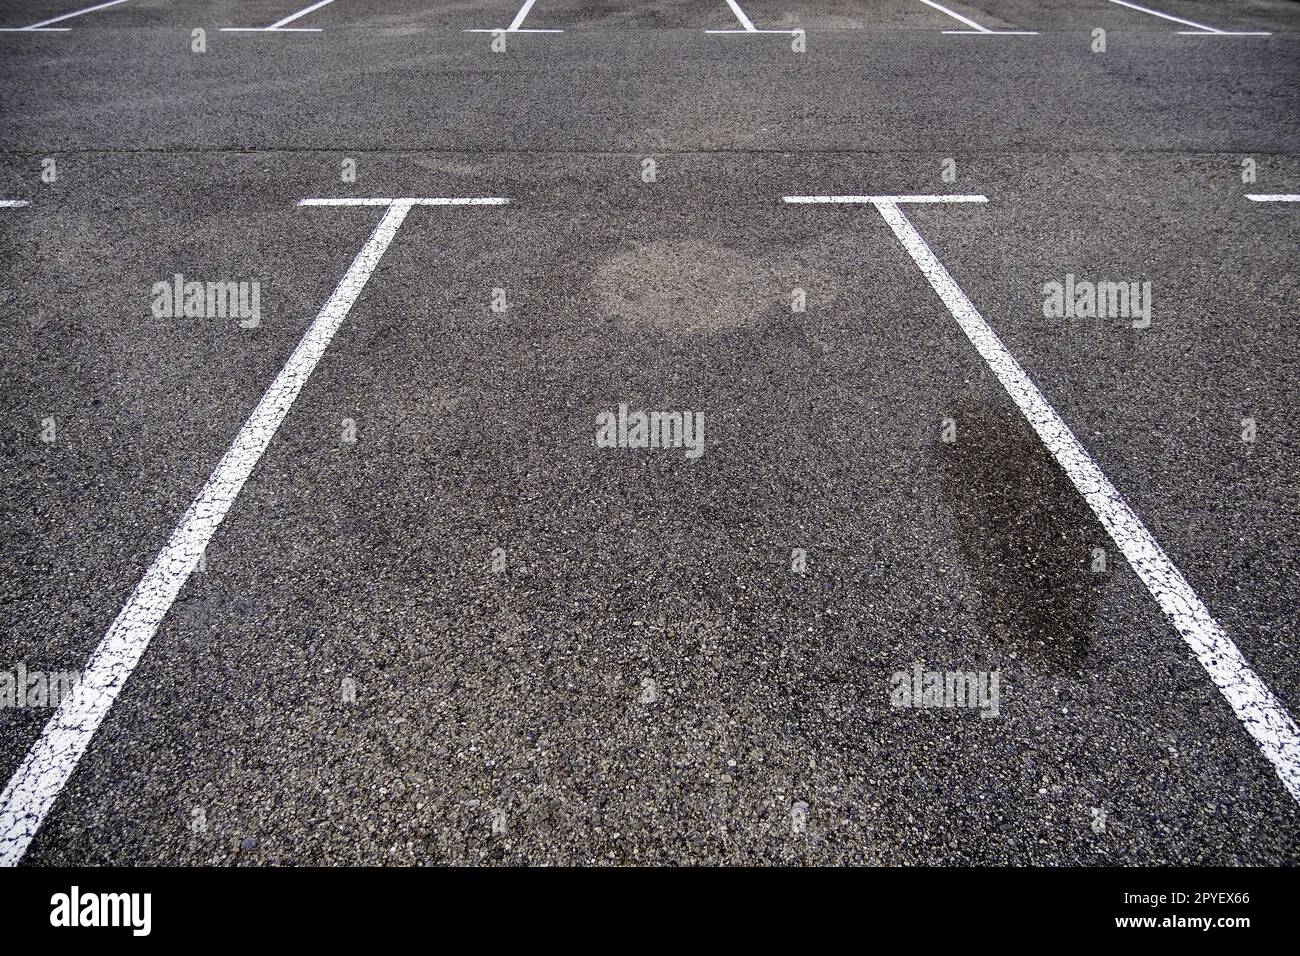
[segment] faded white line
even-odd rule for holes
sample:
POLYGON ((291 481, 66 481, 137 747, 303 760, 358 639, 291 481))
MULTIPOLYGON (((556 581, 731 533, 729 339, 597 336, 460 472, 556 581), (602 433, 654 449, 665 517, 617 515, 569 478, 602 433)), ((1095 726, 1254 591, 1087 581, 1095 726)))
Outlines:
MULTIPOLYGON (((151 566, 143 576, 88 661, 81 681, 54 713, 0 795, 0 866, 13 866, 19 862, 190 574, 295 400, 355 302, 413 205, 462 204, 454 200, 385 200, 388 209, 247 420, 151 566)), ((314 200, 305 205, 357 205, 353 202, 314 200)))
POLYGON ((1124 0, 1108 0, 1112 3, 1170 21, 1195 28, 1195 32, 1178 31, 1179 35, 1205 35, 1236 36, 1271 36, 1269 32, 1249 32, 1227 31, 1205 25, 1161 12, 1157 10, 1124 0))
POLYGON ((1300 202, 1300 194, 1247 194, 1246 198, 1253 201, 1260 202, 1300 202))
MULTIPOLYGON (((1250 666, 1236 644, 1225 633, 1175 565, 996 335, 898 206, 922 197, 878 196, 869 198, 970 340, 1118 546, 1274 768, 1291 797, 1300 802, 1300 731, 1287 710, 1250 666)), ((931 197, 928 201, 953 202, 955 197, 931 197)), ((984 197, 959 197, 955 201, 982 201, 984 197)))
POLYGON ((19 28, 0 28, 0 32, 23 32, 32 31, 55 32, 68 32, 69 28, 58 28, 51 30, 45 30, 49 25, 123 3, 128 0, 111 0, 103 3, 49 19, 27 27, 19 28))

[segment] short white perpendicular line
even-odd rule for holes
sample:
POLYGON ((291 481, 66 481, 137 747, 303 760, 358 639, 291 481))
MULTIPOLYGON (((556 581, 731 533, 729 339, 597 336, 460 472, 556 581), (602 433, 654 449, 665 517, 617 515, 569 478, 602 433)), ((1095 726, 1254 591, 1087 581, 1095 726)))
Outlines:
POLYGON ((937 194, 935 195, 904 195, 890 196, 868 195, 824 195, 784 196, 782 201, 795 204, 874 204, 880 202, 932 203, 983 203, 988 201, 984 195, 964 194, 955 194, 949 195, 937 194))
POLYGON ((128 0, 109 0, 107 2, 65 14, 22 28, 0 28, 1 32, 24 32, 29 31, 52 32, 68 32, 69 28, 61 28, 50 30, 46 29, 49 25, 123 3, 128 0))
POLYGON ((505 205, 510 203, 510 199, 495 197, 443 197, 371 198, 339 197, 335 198, 306 198, 299 200, 298 206, 383 206, 400 204, 405 205, 429 205, 433 206, 450 205, 505 205))
MULTIPOLYGON (((18 864, 192 571, 297 397, 414 205, 462 204, 454 200, 382 200, 388 208, 271 385, 267 389, 160 552, 137 585, 89 659, 80 682, 54 713, 0 794, 0 867, 18 864)), ((326 201, 330 205, 361 205, 326 201)))
POLYGON ((1246 199, 1257 202, 1300 202, 1300 194, 1246 194, 1246 199))
POLYGON ((1206 608, 1188 582, 1021 367, 898 206, 903 202, 934 201, 934 197, 878 196, 871 201, 953 317, 1102 524, 1254 740, 1293 799, 1300 802, 1300 728, 1206 608))
POLYGON ((15 208, 29 205, 29 201, 25 200, 0 200, 0 208, 15 208))

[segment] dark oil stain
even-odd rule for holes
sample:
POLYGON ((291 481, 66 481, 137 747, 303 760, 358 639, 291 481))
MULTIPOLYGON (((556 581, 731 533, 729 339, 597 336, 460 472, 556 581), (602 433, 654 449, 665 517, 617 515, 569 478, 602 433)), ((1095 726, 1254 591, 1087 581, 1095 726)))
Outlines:
POLYGON ((957 420, 956 442, 940 442, 937 429, 933 453, 959 527, 961 555, 979 589, 976 611, 984 634, 1026 662, 1055 670, 1080 670, 1084 665, 1097 615, 1099 589, 1109 574, 1093 571, 1093 548, 1106 548, 1107 569, 1122 558, 1082 497, 1010 400, 994 409, 982 399, 965 398, 952 402, 946 416, 957 420))

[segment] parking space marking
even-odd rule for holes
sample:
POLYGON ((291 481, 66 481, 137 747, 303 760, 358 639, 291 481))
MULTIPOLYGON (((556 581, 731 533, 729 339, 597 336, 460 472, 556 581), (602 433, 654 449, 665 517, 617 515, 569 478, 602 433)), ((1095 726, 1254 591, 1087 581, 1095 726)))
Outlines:
POLYGON ((785 202, 865 202, 874 206, 1087 503, 1192 651, 1275 770, 1291 797, 1300 802, 1300 730, 1286 709, 1248 663, 1236 644, 1230 639, 1165 552, 997 336, 899 207, 905 202, 987 202, 984 196, 931 196, 811 197, 787 196, 785 202))
POLYGON ((25 206, 29 204, 29 202, 25 200, 0 200, 0 208, 12 208, 25 206))
POLYGON ((1253 32, 1225 31, 1171 15, 1124 0, 1108 0, 1113 3, 1177 23, 1197 28, 1191 31, 1177 31, 1179 35, 1208 35, 1231 36, 1271 36, 1270 32, 1253 32))
POLYGON ((943 6, 933 0, 922 0, 920 1, 973 28, 969 30, 945 30, 941 33, 952 35, 1038 35, 1036 31, 1025 31, 993 30, 985 27, 978 23, 943 6))
POLYGON ((288 27, 287 25, 312 12, 335 1, 333 0, 319 0, 319 2, 286 17, 267 27, 257 28, 223 27, 220 32, 322 32, 322 28, 308 28, 288 27))
POLYGON ((493 33, 563 33, 563 29, 524 28, 523 24, 536 0, 526 0, 509 26, 505 28, 483 28, 469 29, 462 32, 493 33))
POLYGON ((0 32, 69 32, 71 28, 57 27, 50 27, 49 25, 123 3, 128 0, 107 0, 109 1, 77 11, 52 18, 30 26, 21 28, 0 28, 0 32))
POLYGON ((726 2, 741 25, 742 29, 711 29, 704 32, 711 34, 780 34, 789 36, 794 35, 799 31, 788 29, 761 29, 756 27, 740 6, 737 0, 726 0, 726 2))
POLYGON ((0 795, 0 867, 17 865, 149 643, 257 463, 411 209, 415 205, 505 205, 508 199, 426 199, 410 198, 359 202, 352 200, 305 199, 300 205, 374 205, 387 207, 385 213, 210 476, 92 654, 73 693, 62 701, 0 795))
POLYGON ((1300 202, 1300 194, 1247 194, 1246 198, 1253 201, 1260 202, 1300 202))

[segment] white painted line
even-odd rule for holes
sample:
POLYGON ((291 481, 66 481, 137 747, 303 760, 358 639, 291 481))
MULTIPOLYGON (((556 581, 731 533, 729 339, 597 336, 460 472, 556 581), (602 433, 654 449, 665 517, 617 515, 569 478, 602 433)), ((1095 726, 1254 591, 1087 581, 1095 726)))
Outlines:
POLYGON ((1226 31, 1174 16, 1125 0, 1109 0, 1109 2, 1170 21, 1195 28, 1195 31, 1177 31, 1179 35, 1208 35, 1235 36, 1271 36, 1269 32, 1242 32, 1226 31))
POLYGON ((0 32, 26 32, 30 31, 53 32, 68 32, 68 28, 59 28, 55 30, 45 30, 49 25, 123 3, 128 0, 109 0, 107 2, 49 19, 27 27, 19 28, 0 28, 0 32))
POLYGON ((881 196, 869 198, 970 340, 1085 500, 1190 648, 1278 774, 1290 795, 1300 802, 1300 731, 1288 711, 1260 679, 1141 521, 996 335, 899 207, 899 203, 915 201, 921 197, 881 196))
MULTIPOLYGON (((18 864, 181 589, 203 555, 204 550, 370 277, 413 205, 463 204, 457 200, 420 199, 416 200, 383 200, 386 212, 247 420, 149 569, 145 573, 93 653, 74 692, 62 702, 0 795, 0 867, 18 864)), ((305 204, 358 205, 317 200, 305 204)))
POLYGON ((757 32, 756 27, 741 8, 736 0, 725 0, 745 32, 757 32))
POLYGON ((971 30, 944 30, 940 32, 949 35, 1038 35, 1037 31, 1003 30, 992 30, 932 0, 920 0, 925 4, 940 11, 966 25, 972 28, 971 30))
POLYGON ((512 32, 518 31, 522 26, 527 16, 536 0, 526 0, 526 1, 516 15, 516 16, 507 29, 512 32))
POLYGON ((266 27, 255 28, 229 27, 219 28, 220 32, 323 32, 323 28, 312 28, 288 27, 287 25, 312 12, 335 1, 333 0, 319 0, 319 1, 266 27))
POLYGON ((523 24, 528 14, 537 0, 526 0, 509 26, 505 28, 468 29, 461 32, 488 33, 563 33, 563 29, 546 29, 524 28, 523 24))
POLYGON ((318 0, 320 1, 271 25, 266 29, 273 30, 277 30, 285 27, 296 20, 312 12, 333 2, 333 0, 318 0))
POLYGON ((741 29, 705 29, 705 34, 736 35, 759 35, 763 34, 792 36, 797 35, 800 31, 796 29, 761 29, 756 27, 740 6, 737 0, 725 0, 740 24, 741 29))
POLYGON ((1201 24, 1157 11, 1125 0, 1109 0, 1113 3, 1170 21, 1193 27, 1200 31, 1211 33, 1221 33, 1216 28, 1205 26, 1201 24))
POLYGON ((972 28, 976 32, 987 33, 993 32, 972 20, 953 11, 932 0, 921 0, 921 2, 948 15, 972 28))
POLYGON ((1253 201, 1260 202, 1300 202, 1300 194, 1247 194, 1246 198, 1253 201))
POLYGON ((25 206, 29 205, 29 201, 23 200, 0 200, 0 208, 13 208, 25 206))
POLYGON ((787 196, 782 198, 786 203, 800 204, 873 204, 881 202, 932 203, 987 203, 987 198, 982 195, 956 194, 946 195, 929 195, 880 196, 866 195, 833 195, 787 196))
POLYGON ((427 205, 435 206, 444 205, 506 205, 511 201, 506 198, 484 197, 461 198, 365 198, 339 197, 341 198, 306 198, 299 201, 298 206, 348 206, 427 205))

